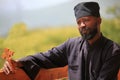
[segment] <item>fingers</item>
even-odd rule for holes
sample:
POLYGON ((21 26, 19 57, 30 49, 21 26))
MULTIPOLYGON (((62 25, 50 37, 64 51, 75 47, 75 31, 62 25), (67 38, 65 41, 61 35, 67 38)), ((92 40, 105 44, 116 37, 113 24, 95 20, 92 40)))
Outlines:
POLYGON ((16 60, 11 60, 11 64, 15 67, 19 67, 19 62, 16 60))
POLYGON ((3 73, 4 71, 6 75, 10 74, 12 72, 12 68, 8 62, 9 61, 6 61, 2 69, 3 71, 3 73))
POLYGON ((10 62, 6 61, 4 64, 3 69, 2 67, 3 72, 7 75, 11 73, 15 73, 15 69, 17 69, 17 66, 19 68, 23 66, 22 63, 16 60, 17 61, 13 60, 10 60, 10 62))

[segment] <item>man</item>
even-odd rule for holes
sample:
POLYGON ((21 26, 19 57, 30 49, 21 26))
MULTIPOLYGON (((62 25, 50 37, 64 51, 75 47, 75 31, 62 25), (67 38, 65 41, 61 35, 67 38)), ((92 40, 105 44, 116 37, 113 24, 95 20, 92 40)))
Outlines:
MULTIPOLYGON (((37 74, 40 68, 49 68, 62 67, 68 65, 68 70, 69 76, 68 74, 69 80, 117 80, 117 75, 119 70, 120 64, 120 46, 114 42, 108 39, 103 36, 100 30, 101 19, 99 11, 99 6, 97 2, 83 2, 78 4, 74 7, 74 8, 76 20, 78 25, 78 29, 82 36, 82 37, 71 38, 62 44, 47 51, 48 52, 41 53, 43 52, 34 55, 23 58, 17 61, 14 61, 18 68, 19 67, 23 68, 25 71, 30 77, 33 80, 37 74)), ((9 74, 11 70, 11 68, 8 63, 9 62, 6 62, 3 68, 4 72, 7 74, 9 74)))

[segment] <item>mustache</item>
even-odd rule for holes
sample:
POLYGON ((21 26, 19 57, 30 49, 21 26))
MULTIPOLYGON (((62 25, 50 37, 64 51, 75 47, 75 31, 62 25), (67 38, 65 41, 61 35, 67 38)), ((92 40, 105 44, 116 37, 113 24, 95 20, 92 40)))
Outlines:
POLYGON ((91 29, 87 27, 84 27, 79 30, 82 31, 86 30, 86 31, 91 29))

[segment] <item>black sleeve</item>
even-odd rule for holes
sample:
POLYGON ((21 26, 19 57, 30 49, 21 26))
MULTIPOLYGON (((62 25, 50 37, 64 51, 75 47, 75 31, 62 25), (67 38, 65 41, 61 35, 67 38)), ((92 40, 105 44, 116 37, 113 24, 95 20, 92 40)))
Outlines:
POLYGON ((41 67, 42 68, 50 68, 61 67, 67 65, 67 53, 66 55, 67 51, 66 49, 67 43, 67 42, 64 43, 56 47, 52 48, 52 49, 47 51, 47 52, 42 53, 38 53, 34 55, 28 56, 19 60, 24 66, 23 68, 28 75, 32 80, 34 80, 34 78, 35 78, 37 74, 41 67))
POLYGON ((120 64, 120 47, 113 46, 113 47, 109 49, 108 54, 110 55, 106 55, 106 59, 103 65, 98 78, 96 79, 99 80, 117 80, 117 75, 119 70, 120 64))

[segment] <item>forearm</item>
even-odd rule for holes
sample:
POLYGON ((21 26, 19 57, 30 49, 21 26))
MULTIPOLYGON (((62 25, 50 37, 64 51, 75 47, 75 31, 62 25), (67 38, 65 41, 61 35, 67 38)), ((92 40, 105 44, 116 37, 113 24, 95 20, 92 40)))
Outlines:
POLYGON ((16 67, 19 67, 20 68, 24 66, 19 60, 16 60, 16 67))

